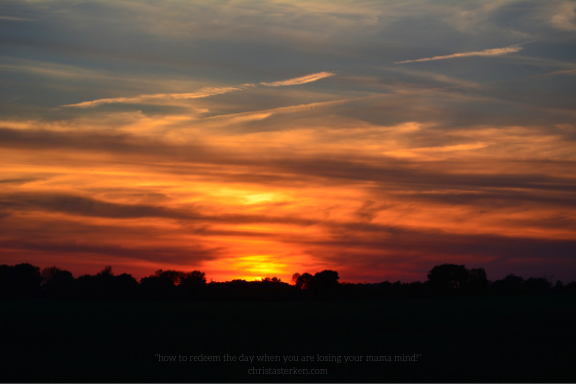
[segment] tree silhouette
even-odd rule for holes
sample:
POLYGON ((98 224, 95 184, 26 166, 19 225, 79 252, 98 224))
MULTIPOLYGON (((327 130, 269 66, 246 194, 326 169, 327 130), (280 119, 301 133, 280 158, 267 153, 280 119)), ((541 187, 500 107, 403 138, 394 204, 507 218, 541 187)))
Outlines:
POLYGON ((137 297, 139 289, 139 285, 137 280, 133 276, 129 274, 123 273, 123 274, 116 276, 112 279, 112 287, 111 287, 114 292, 114 298, 123 299, 129 298, 133 298, 137 297))
POLYGON ((174 284, 175 285, 179 285, 181 280, 183 276, 183 272, 174 270, 169 270, 163 271, 162 269, 158 269, 160 270, 155 271, 155 276, 158 277, 170 279, 174 284))
POLYGON ((565 293, 565 287, 562 281, 558 280, 557 280, 553 288, 552 287, 552 292, 555 294, 561 294, 565 293))
POLYGON ((97 299, 119 299, 136 298, 138 291, 138 282, 130 274, 123 274, 116 276, 113 274, 111 266, 107 266, 95 276, 89 275, 84 275, 79 277, 76 282, 76 290, 75 295, 78 297, 83 297, 97 299))
POLYGON ((160 274, 141 278, 140 283, 141 291, 145 298, 160 299, 170 298, 174 297, 175 291, 175 286, 174 282, 171 278, 167 276, 163 276, 160 274))
POLYGON ((281 301, 288 300, 325 299, 338 298, 355 300, 380 299, 395 297, 424 297, 434 294, 480 295, 489 293, 538 295, 543 294, 576 294, 576 281, 565 285, 559 280, 553 287, 548 279, 531 277, 526 280, 511 273, 500 280, 490 283, 483 267, 467 270, 464 265, 446 264, 435 266, 428 274, 428 280, 424 283, 416 281, 409 283, 383 281, 379 284, 357 283, 340 283, 338 272, 331 270, 325 270, 314 275, 295 273, 292 277, 293 286, 276 277, 266 277, 258 281, 235 280, 228 282, 206 284, 206 273, 196 270, 188 272, 172 270, 158 270, 152 275, 141 279, 140 283, 129 274, 114 275, 112 267, 108 265, 95 275, 84 275, 74 280, 72 273, 54 266, 45 268, 40 272, 40 268, 24 263, 12 266, 0 264, 0 297, 19 298, 39 297, 44 298, 117 299, 147 298, 152 299, 182 299, 281 301))
POLYGON ((484 268, 477 268, 469 270, 469 276, 463 288, 465 289, 466 293, 474 295, 483 294, 487 292, 489 287, 489 282, 484 268))
POLYGON ((203 290, 206 284, 206 280, 205 273, 197 270, 188 272, 173 270, 165 270, 159 269, 151 276, 142 278, 140 282, 142 292, 145 297, 157 299, 166 298, 191 298, 198 297, 203 290))
POLYGON ((507 276, 500 280, 495 281, 492 285, 493 291, 498 294, 520 294, 523 290, 524 279, 522 277, 511 274, 507 275, 507 276))
POLYGON ((276 277, 271 277, 273 278, 268 277, 260 279, 263 282, 273 282, 277 283, 281 282, 281 279, 276 277))
POLYGON ((459 291, 466 283, 469 278, 469 272, 464 265, 446 264, 442 264, 434 267, 427 275, 430 286, 434 293, 454 293, 459 291))
POLYGON ((206 283, 205 273, 200 271, 196 270, 189 272, 180 271, 174 270, 164 270, 160 269, 154 272, 154 276, 164 278, 170 279, 175 285, 179 285, 185 280, 189 280, 189 282, 201 282, 202 285, 206 283))
POLYGON ((112 266, 105 266, 103 270, 98 273, 97 276, 104 278, 113 277, 112 266))
POLYGON ((59 268, 55 266, 51 267, 47 267, 45 268, 41 271, 41 275, 43 279, 42 284, 45 284, 51 281, 54 275, 55 275, 63 271, 59 268))
POLYGON ((298 278, 302 275, 299 273, 294 273, 292 276, 291 280, 294 285, 296 285, 296 284, 298 280, 298 278))
POLYGON ((333 296, 336 294, 339 287, 339 279, 338 272, 330 270, 325 270, 315 274, 310 281, 307 286, 307 290, 314 294, 318 296, 325 297, 333 296))
POLYGON ((205 273, 197 270, 190 272, 183 272, 180 276, 180 281, 178 287, 182 297, 188 298, 197 297, 200 295, 206 285, 206 280, 205 273))
POLYGON ((206 280, 205 273, 197 270, 195 270, 191 272, 183 272, 183 273, 180 278, 180 284, 189 283, 197 283, 202 285, 206 284, 206 280))
POLYGON ((545 294, 549 292, 551 288, 551 282, 544 278, 536 278, 532 277, 527 279, 524 283, 524 289, 525 293, 530 294, 545 294))
POLYGON ((27 263, 24 263, 12 266, 4 265, 0 266, 0 297, 29 298, 36 296, 39 292, 43 279, 39 271, 40 268, 27 263))
POLYGON ((564 291, 569 294, 576 294, 576 281, 573 281, 565 285, 563 291, 564 291))
POLYGON ((298 277, 296 281, 296 288, 306 290, 313 276, 308 273, 304 273, 298 277))
POLYGON ((12 293, 12 289, 13 273, 12 274, 13 267, 8 265, 0 265, 0 297, 10 297, 12 293))
POLYGON ((41 274, 43 278, 42 293, 44 297, 58 298, 71 297, 74 287, 74 279, 72 273, 66 270, 62 270, 54 266, 52 267, 47 267, 42 270, 41 274))

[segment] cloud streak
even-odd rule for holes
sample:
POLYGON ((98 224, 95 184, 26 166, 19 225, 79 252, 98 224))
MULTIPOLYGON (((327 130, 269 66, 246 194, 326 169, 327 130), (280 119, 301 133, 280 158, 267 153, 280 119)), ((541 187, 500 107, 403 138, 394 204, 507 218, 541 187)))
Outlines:
POLYGON ((117 98, 107 98, 73 104, 63 105, 63 107, 88 108, 94 107, 105 104, 122 103, 139 103, 152 100, 167 99, 192 99, 203 98, 228 93, 234 91, 241 90, 241 88, 235 87, 222 87, 218 88, 214 87, 204 88, 196 92, 188 93, 158 94, 146 94, 128 98, 123 97, 117 98))
POLYGON ((320 72, 318 73, 312 74, 296 78, 280 81, 268 83, 266 82, 261 82, 260 84, 270 87, 287 86, 304 84, 317 81, 325 78, 330 77, 336 74, 332 72, 320 72))
POLYGON ((228 119, 232 119, 236 122, 251 120, 258 120, 263 119, 275 114, 280 114, 291 113, 314 110, 320 108, 325 108, 335 106, 362 99, 363 98, 357 98, 355 99, 349 99, 320 102, 298 105, 274 108, 275 109, 257 111, 245 112, 234 114, 212 116, 205 119, 206 120, 228 119))
POLYGON ((516 44, 508 47, 491 49, 480 51, 459 53, 451 54, 452 55, 437 56, 429 58, 425 58, 413 60, 409 60, 397 62, 394 64, 399 64, 430 61, 443 60, 455 58, 467 57, 476 56, 481 56, 488 57, 505 55, 506 54, 518 52, 523 49, 520 44, 516 44))
POLYGON ((18 17, 10 16, 0 15, 0 20, 18 21, 32 21, 31 19, 18 17))
MULTIPOLYGON (((244 84, 239 87, 206 87, 196 92, 188 93, 156 94, 145 94, 134 97, 105 98, 95 100, 72 104, 63 105, 62 107, 82 108, 90 108, 106 104, 114 104, 118 103, 129 104, 147 102, 152 100, 171 99, 177 100, 180 99, 195 99, 213 96, 254 87, 254 84, 244 84)), ((295 85, 304 84, 317 81, 321 79, 335 75, 335 73, 329 72, 320 72, 301 77, 269 83, 263 82, 259 83, 265 86, 272 87, 295 85)))

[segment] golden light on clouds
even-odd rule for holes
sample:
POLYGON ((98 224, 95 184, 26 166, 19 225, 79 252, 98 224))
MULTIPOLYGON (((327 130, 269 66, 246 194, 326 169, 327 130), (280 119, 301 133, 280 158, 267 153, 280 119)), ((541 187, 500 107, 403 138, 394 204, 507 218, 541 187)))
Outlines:
MULTIPOLYGON (((170 5, 141 7, 125 2, 102 4, 99 25, 75 23, 86 16, 81 9, 68 10, 65 4, 55 0, 53 11, 32 3, 14 2, 12 18, 26 18, 27 12, 47 13, 38 26, 46 49, 33 50, 15 39, 0 59, 0 79, 4 88, 0 113, 0 250, 3 263, 29 262, 41 266, 57 265, 81 273, 94 273, 106 264, 141 278, 157 269, 203 270, 214 281, 278 276, 288 282, 293 273, 337 269, 343 281, 422 280, 433 265, 449 262, 484 268, 495 278, 509 272, 530 273, 548 265, 545 272, 576 277, 575 144, 574 81, 575 57, 549 49, 551 40, 569 52, 573 32, 554 6, 540 27, 526 30, 528 24, 498 24, 499 6, 474 8, 462 13, 458 6, 439 7, 431 2, 337 4, 294 2, 289 6, 264 1, 255 11, 250 1, 215 5, 182 4, 179 13, 168 12, 170 5), (425 44, 412 23, 423 19, 431 22, 425 44), (147 20, 152 38, 142 38, 142 20, 147 20), (123 11, 123 30, 112 22, 123 11), (101 31, 106 28, 124 39, 112 39, 101 31), (60 24, 53 24, 52 11, 63 15, 60 24), (433 52, 461 52, 441 57, 433 52), (537 40, 521 47, 517 41, 537 40), (471 60, 443 60, 464 57, 471 60)), ((26 36, 30 31, 16 20, 6 19, 13 36, 26 36)))

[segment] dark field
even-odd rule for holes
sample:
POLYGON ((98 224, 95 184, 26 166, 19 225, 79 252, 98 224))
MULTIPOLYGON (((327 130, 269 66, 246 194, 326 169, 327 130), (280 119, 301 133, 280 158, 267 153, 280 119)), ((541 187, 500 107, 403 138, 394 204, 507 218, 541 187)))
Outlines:
POLYGON ((366 382, 463 381, 500 382, 504 381, 543 382, 558 381, 575 382, 576 374, 573 366, 576 356, 576 297, 571 295, 552 296, 482 297, 407 299, 394 299, 379 301, 339 301, 279 303, 41 300, 0 300, 1 381, 71 381, 218 382, 222 381, 313 382, 362 381, 366 382), (341 363, 301 362, 224 362, 159 362, 156 354, 167 356, 215 355, 284 356, 342 356, 341 363), (325 375, 249 375, 248 370, 252 368, 289 368, 328 369, 325 375), (391 356, 392 362, 366 362, 366 355, 391 356), (410 356, 421 354, 417 361, 394 362, 395 356, 410 356), (363 356, 362 362, 344 362, 344 356, 363 356))

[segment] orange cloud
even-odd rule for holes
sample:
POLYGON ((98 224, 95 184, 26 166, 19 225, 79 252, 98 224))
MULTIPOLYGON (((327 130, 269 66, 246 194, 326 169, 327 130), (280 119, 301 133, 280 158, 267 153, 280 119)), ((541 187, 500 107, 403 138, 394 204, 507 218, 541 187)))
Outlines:
POLYGON ((285 86, 296 85, 304 84, 317 81, 325 78, 330 77, 336 74, 332 72, 320 72, 296 78, 268 83, 266 82, 261 82, 260 84, 271 87, 285 86))
POLYGON ((203 98, 226 93, 242 89, 241 88, 233 87, 223 87, 217 88, 213 87, 211 88, 204 88, 196 92, 188 93, 158 94, 146 94, 128 98, 125 97, 100 99, 89 101, 73 104, 64 105, 61 107, 90 108, 105 104, 122 103, 139 103, 148 102, 152 100, 167 99, 192 99, 203 98))

